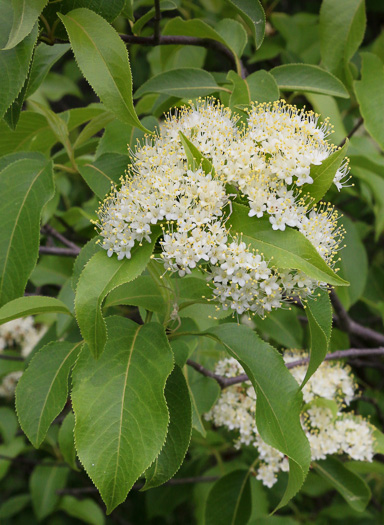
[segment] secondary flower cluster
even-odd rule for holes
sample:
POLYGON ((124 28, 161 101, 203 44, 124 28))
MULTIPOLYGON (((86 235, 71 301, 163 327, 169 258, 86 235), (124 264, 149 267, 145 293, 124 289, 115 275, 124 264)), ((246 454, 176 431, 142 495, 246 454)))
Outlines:
MULTIPOLYGON (((39 329, 35 326, 33 317, 30 316, 25 318, 10 321, 0 326, 0 353, 7 351, 17 351, 18 354, 25 358, 29 355, 45 331, 44 329, 39 329)), ((13 396, 17 383, 23 373, 20 371, 16 371, 8 374, 3 378, 0 384, 0 397, 4 397, 9 398, 13 396)))
MULTIPOLYGON (((317 371, 306 384, 302 390, 305 404, 302 411, 301 422, 310 444, 312 460, 325 459, 329 454, 346 454, 353 460, 372 461, 374 450, 373 426, 364 419, 344 410, 356 396, 357 387, 349 367, 339 363, 327 361, 322 363, 317 371)), ((217 426, 223 426, 238 433, 235 445, 238 449, 243 445, 252 445, 258 450, 260 461, 256 477, 269 487, 276 483, 278 471, 288 471, 288 461, 282 453, 265 443, 260 436, 255 423, 256 393, 250 382, 244 382, 225 389, 215 405, 205 417, 217 426)), ((227 377, 234 377, 245 372, 234 358, 227 358, 218 363, 215 370, 217 374, 227 377)), ((289 370, 300 385, 306 374, 306 366, 298 366, 289 370)), ((289 362, 301 359, 304 355, 298 351, 285 352, 284 361, 289 362)))
MULTIPOLYGON (((338 214, 327 204, 314 205, 302 187, 312 183, 311 166, 320 164, 336 149, 325 140, 331 131, 328 122, 318 125, 318 115, 298 109, 283 102, 253 105, 246 124, 238 124, 238 117, 227 108, 208 99, 177 111, 167 117, 158 136, 148 139, 132 153, 132 164, 119 189, 113 189, 100 208, 98 228, 103 239, 102 245, 110 257, 115 253, 119 259, 130 258, 133 247, 145 241, 150 242, 154 226, 158 223, 164 232, 160 241, 162 251, 161 255, 165 268, 182 276, 198 267, 211 274, 214 299, 225 309, 231 308, 239 314, 248 311, 263 315, 294 295, 304 297, 311 294, 320 283, 310 278, 301 271, 278 269, 244 243, 240 235, 232 234, 227 224, 235 200, 249 206, 248 216, 257 220, 267 216, 272 230, 284 230, 288 227, 297 229, 308 239, 327 263, 332 267, 342 234, 336 223, 338 214), (211 168, 191 164, 183 144, 183 134, 211 164, 211 168)), ((348 165, 345 161, 336 174, 334 182, 340 190, 348 171, 348 165)))

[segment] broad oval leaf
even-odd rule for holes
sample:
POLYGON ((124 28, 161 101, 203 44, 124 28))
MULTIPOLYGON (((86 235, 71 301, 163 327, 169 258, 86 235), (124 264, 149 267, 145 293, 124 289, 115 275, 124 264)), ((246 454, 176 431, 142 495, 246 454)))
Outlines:
POLYGON ((184 376, 180 368, 176 365, 168 379, 165 389, 165 397, 169 412, 170 421, 165 443, 159 455, 149 469, 145 472, 146 482, 144 489, 156 487, 164 483, 174 476, 179 469, 184 459, 190 443, 192 428, 192 410, 188 387, 184 376))
POLYGON ((6 167, 0 174, 0 192, 3 204, 0 213, 0 217, 2 226, 0 236, 0 306, 17 297, 23 295, 27 281, 36 263, 38 253, 39 237, 39 224, 42 207, 52 198, 54 192, 52 166, 52 162, 47 160, 41 155, 40 160, 26 159, 15 162, 6 167))
POLYGON ((3 49, 7 50, 13 48, 25 38, 32 31, 33 27, 44 7, 47 4, 48 0, 35 0, 31 1, 19 0, 12 0, 13 14, 13 22, 7 43, 3 49))
POLYGON ((243 235, 243 240, 253 248, 258 250, 267 260, 272 258, 274 265, 279 268, 285 268, 298 269, 304 271, 309 277, 338 286, 346 286, 349 284, 339 277, 324 261, 310 242, 299 231, 289 228, 284 231, 273 231, 268 219, 254 219, 248 217, 248 209, 244 206, 233 203, 233 212, 228 219, 227 223, 233 232, 243 235))
POLYGON ((64 459, 73 470, 79 470, 76 463, 76 453, 74 441, 74 432, 75 420, 74 415, 71 410, 65 417, 60 427, 58 435, 58 442, 60 449, 60 451, 64 459))
POLYGON ((343 98, 349 98, 348 92, 340 80, 330 73, 319 67, 314 65, 304 64, 286 64, 272 69, 270 73, 275 79, 278 86, 281 90, 317 93, 343 98))
POLYGON ((0 51, 0 115, 1 119, 9 107, 16 98, 23 87, 28 74, 31 60, 38 33, 37 23, 30 34, 14 48, 0 51))
POLYGON ((306 311, 310 333, 310 359, 305 377, 300 388, 304 386, 320 365, 328 352, 332 329, 332 309, 329 297, 328 291, 318 288, 314 293, 314 299, 309 299, 306 304, 306 311))
POLYGON ((179 68, 164 72, 154 76, 142 84, 138 90, 134 93, 134 98, 140 97, 148 93, 158 93, 181 98, 196 98, 200 96, 205 96, 218 91, 227 91, 229 90, 219 87, 213 76, 208 72, 202 69, 194 68, 179 68))
POLYGON ((371 492, 369 487, 361 477, 356 473, 350 470, 341 462, 337 459, 331 456, 329 456, 324 460, 313 462, 313 466, 318 474, 332 485, 355 511, 360 512, 364 511, 371 497, 371 492))
POLYGON ((273 76, 268 72, 264 70, 260 70, 250 74, 246 79, 249 89, 251 101, 260 102, 272 102, 279 99, 280 95, 279 88, 273 76))
POLYGON ((8 499, 1 505, 0 510, 0 519, 5 519, 10 518, 18 513, 25 508, 31 500, 31 496, 28 494, 19 494, 8 499))
POLYGON ((51 46, 41 43, 36 47, 30 71, 26 95, 26 99, 34 93, 44 80, 52 66, 70 49, 70 45, 62 43, 63 44, 51 46))
POLYGON ((59 15, 64 24, 68 34, 76 60, 84 76, 106 107, 111 111, 121 120, 146 131, 137 117, 132 100, 132 78, 128 54, 126 47, 115 30, 104 18, 86 8, 78 8, 65 15, 59 15), (100 39, 100 35, 104 36, 100 39))
POLYGON ((165 441, 169 418, 164 392, 167 379, 173 368, 173 356, 162 326, 156 323, 137 325, 133 321, 119 317, 112 317, 107 319, 109 338, 103 353, 98 361, 94 359, 87 345, 84 346, 73 373, 73 383, 72 400, 76 420, 75 429, 75 444, 80 461, 100 492, 109 513, 125 499, 130 489, 141 474, 148 468, 158 455, 165 441))
POLYGON ((288 457, 290 467, 288 484, 285 492, 277 508, 284 506, 300 489, 308 472, 311 457, 309 444, 300 423, 302 396, 297 383, 285 366, 281 355, 271 346, 262 340, 248 327, 231 323, 209 329, 206 333, 220 341, 231 356, 237 359, 246 372, 256 391, 257 396, 256 411, 256 425, 263 440, 270 445, 279 450, 288 457))
POLYGON ((107 193, 111 191, 112 185, 117 185, 120 179, 124 174, 129 162, 129 158, 128 155, 121 155, 114 153, 105 153, 92 162, 92 161, 78 166, 78 170, 85 181, 91 189, 100 199, 104 199, 107 193))
POLYGON ((48 344, 35 354, 20 380, 16 389, 16 409, 21 427, 33 445, 37 447, 41 444, 52 422, 62 410, 67 400, 68 394, 68 379, 69 373, 78 355, 82 342, 73 343, 57 341, 48 344))
POLYGON ((38 520, 40 521, 51 514, 55 509, 59 501, 60 497, 57 493, 57 490, 63 489, 65 486, 69 471, 70 470, 64 467, 43 465, 39 465, 34 470, 29 481, 30 490, 34 512, 38 520))
POLYGON ((302 189, 303 193, 311 196, 314 200, 314 202, 318 202, 325 194, 332 185, 336 173, 344 159, 348 148, 349 142, 347 138, 345 144, 330 155, 319 165, 311 165, 310 174, 313 180, 313 184, 304 184, 302 189))
POLYGON ((228 0, 229 2, 236 10, 243 19, 251 31, 255 41, 256 49, 260 47, 264 39, 265 27, 265 14, 262 6, 259 0, 228 0))
POLYGON ((105 307, 108 307, 116 305, 122 305, 139 306, 153 312, 160 312, 165 308, 164 299, 159 289, 154 281, 150 276, 145 275, 139 277, 133 281, 122 285, 114 289, 107 297, 105 303, 105 307))
POLYGON ((362 53, 362 71, 361 80, 354 82, 354 88, 356 95, 364 121, 364 126, 372 137, 379 145, 384 150, 384 128, 381 116, 384 110, 384 94, 383 90, 384 80, 384 67, 381 59, 372 53, 362 53))
POLYGON ((251 515, 252 503, 249 471, 245 470, 235 470, 221 478, 215 483, 209 492, 205 507, 205 525, 246 525, 251 515))
POLYGON ((70 311, 64 303, 56 298, 43 296, 24 296, 11 301, 2 307, 0 309, 0 325, 12 320, 18 318, 45 312, 60 313, 71 316, 72 315, 70 311))
POLYGON ((70 516, 90 525, 105 525, 105 516, 99 505, 92 499, 88 498, 80 500, 73 496, 65 495, 60 500, 58 508, 70 516))
POLYGON ((131 258, 119 261, 116 256, 108 257, 104 250, 95 254, 86 265, 79 279, 76 292, 75 307, 77 320, 82 334, 92 354, 97 357, 102 353, 107 339, 107 332, 105 322, 101 310, 102 303, 110 291, 124 283, 132 281, 143 272, 149 261, 157 235, 153 234, 151 243, 146 242, 141 246, 134 247, 131 253, 131 258))

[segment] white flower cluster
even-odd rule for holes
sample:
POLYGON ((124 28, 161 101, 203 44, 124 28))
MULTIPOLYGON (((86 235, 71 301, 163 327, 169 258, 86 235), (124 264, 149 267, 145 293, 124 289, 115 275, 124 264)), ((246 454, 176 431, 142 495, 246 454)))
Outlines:
MULTIPOLYGON (((279 270, 243 242, 241 236, 233 236, 225 223, 232 210, 232 201, 237 200, 249 205, 249 216, 257 218, 268 217, 272 229, 284 231, 287 226, 298 229, 312 244, 328 264, 332 265, 342 234, 336 223, 337 215, 333 208, 323 203, 316 207, 301 186, 313 183, 310 173, 312 165, 318 165, 336 149, 325 140, 330 131, 328 121, 318 126, 318 115, 300 110, 281 101, 271 104, 252 105, 246 125, 237 125, 238 117, 232 115, 230 110, 208 99, 169 115, 163 124, 160 134, 153 139, 149 139, 132 154, 132 165, 119 190, 114 189, 104 202, 98 212, 100 222, 97 226, 103 239, 102 245, 110 257, 115 253, 119 259, 130 258, 132 249, 137 244, 150 240, 155 225, 160 225, 164 233, 160 242, 165 268, 182 276, 198 267, 210 272, 213 289, 213 298, 225 309, 231 308, 239 314, 248 311, 263 315, 294 295, 303 297, 311 294, 320 283, 309 278, 301 271, 279 270), (183 133, 211 164, 212 169, 204 171, 201 167, 192 169, 182 142, 183 133)), ((340 189, 348 171, 348 165, 345 161, 335 177, 335 183, 340 189)))
MULTIPOLYGON (((17 350, 22 357, 26 358, 31 352, 45 331, 44 327, 39 329, 35 326, 33 317, 29 317, 13 320, 6 323, 0 326, 0 353, 9 350, 17 350)), ((13 396, 17 383, 23 373, 20 371, 16 371, 8 374, 3 378, 0 384, 0 397, 4 397, 9 398, 13 396)))
MULTIPOLYGON (((312 460, 324 459, 330 454, 346 454, 353 460, 372 461, 374 450, 373 426, 364 419, 344 410, 356 396, 357 386, 354 381, 349 367, 336 362, 322 362, 317 371, 304 386, 303 391, 304 405, 301 418, 302 426, 310 443, 312 460)), ((278 471, 288 471, 288 461, 284 455, 264 442, 258 433, 255 421, 256 401, 255 390, 249 381, 225 389, 212 409, 204 416, 218 426, 223 426, 238 433, 235 446, 239 448, 243 445, 252 445, 258 450, 260 462, 256 477, 270 488, 277 480, 278 471)), ((218 363, 215 370, 217 374, 227 377, 234 377, 245 372, 234 358, 227 358, 218 363)), ((300 385, 305 378, 306 366, 298 366, 289 370, 300 385)), ((296 361, 302 358, 303 354, 297 351, 285 352, 284 358, 286 362, 296 361)))

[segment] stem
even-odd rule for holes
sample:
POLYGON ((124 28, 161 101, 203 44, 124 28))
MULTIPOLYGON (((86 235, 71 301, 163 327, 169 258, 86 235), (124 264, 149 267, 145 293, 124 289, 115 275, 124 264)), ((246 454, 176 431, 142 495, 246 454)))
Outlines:
POLYGON ((75 249, 65 248, 56 247, 44 246, 40 246, 39 248, 39 252, 40 254, 49 255, 53 255, 69 257, 76 257, 80 254, 80 250, 78 247, 75 251, 75 249))
POLYGON ((339 144, 339 147, 342 147, 345 143, 347 139, 350 139, 361 126, 363 123, 364 122, 363 117, 360 117, 356 124, 355 125, 344 140, 339 144))

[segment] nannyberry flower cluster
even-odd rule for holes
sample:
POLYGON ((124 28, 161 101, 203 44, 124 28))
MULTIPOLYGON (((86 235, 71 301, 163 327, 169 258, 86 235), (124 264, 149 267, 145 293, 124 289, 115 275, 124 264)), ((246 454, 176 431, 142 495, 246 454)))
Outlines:
MULTIPOLYGON (((304 297, 310 295, 320 283, 310 278, 301 271, 276 268, 260 254, 248 247, 240 235, 232 235, 227 223, 235 200, 249 206, 249 216, 256 220, 268 216, 271 229, 284 231, 288 227, 297 229, 308 239, 327 263, 332 266, 342 235, 334 208, 324 203, 315 206, 302 187, 312 183, 311 166, 321 164, 335 149, 326 139, 331 130, 327 121, 320 125, 316 114, 300 110, 283 102, 253 105, 249 112, 246 124, 239 124, 238 117, 227 108, 209 99, 176 111, 167 117, 158 136, 149 138, 132 153, 132 163, 119 189, 113 189, 100 208, 98 228, 103 239, 102 245, 110 257, 115 253, 119 259, 130 258, 133 246, 150 240, 155 225, 160 225, 163 232, 160 242, 165 269, 183 276, 197 267, 207 271, 211 280, 214 299, 225 309, 231 309, 239 314, 248 311, 262 315, 294 296, 304 297), (192 168, 183 145, 183 134, 210 163, 213 168, 204 170, 202 165, 192 168)), ((336 174, 334 181, 339 190, 349 172, 346 160, 336 174)))
MULTIPOLYGON (((317 371, 306 384, 303 389, 304 406, 301 417, 301 423, 310 443, 312 460, 325 459, 329 454, 345 454, 355 460, 372 461, 374 453, 374 428, 368 421, 344 410, 357 395, 357 386, 348 366, 335 362, 322 362, 317 371)), ((269 487, 275 485, 278 471, 289 471, 288 461, 283 454, 264 442, 258 433, 255 421, 255 413, 257 400, 255 390, 249 381, 224 389, 215 406, 204 416, 218 426, 223 426, 230 430, 236 431, 238 437, 235 441, 235 445, 238 449, 243 445, 250 445, 257 449, 260 461, 256 477, 269 487)), ((218 362, 215 370, 217 374, 227 377, 234 377, 245 372, 234 358, 228 358, 218 362)), ((300 385, 306 374, 306 366, 298 366, 289 370, 300 385)), ((284 353, 285 363, 302 359, 303 354, 297 350, 284 353)))
MULTIPOLYGON (((30 354, 37 343, 45 332, 45 328, 37 328, 34 322, 34 318, 30 316, 25 318, 12 320, 0 326, 0 353, 7 351, 15 351, 25 358, 30 354)), ((13 396, 17 383, 23 373, 20 371, 16 371, 8 374, 3 378, 0 384, 0 397, 4 397, 9 398, 13 396)))

